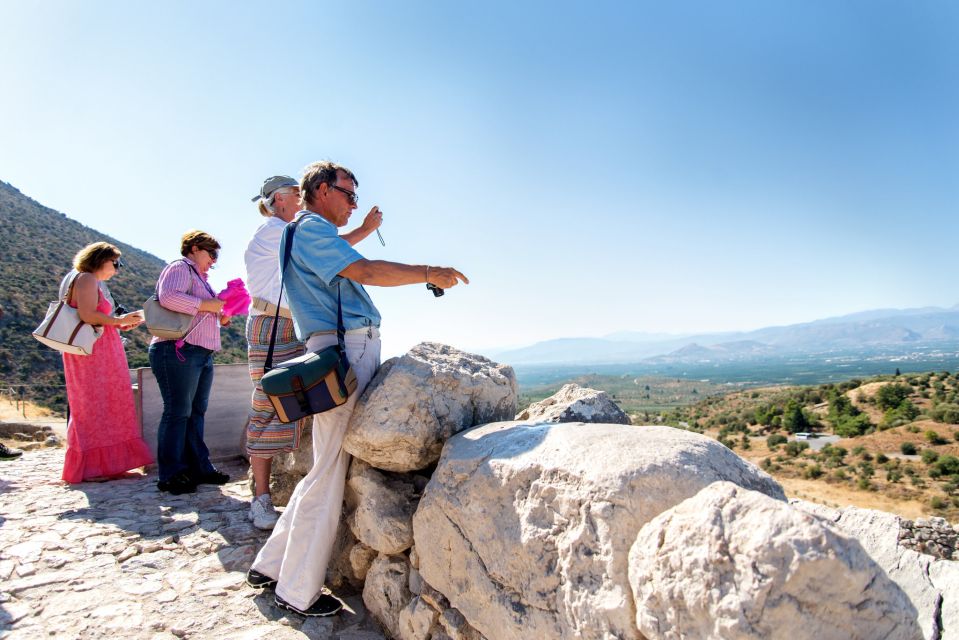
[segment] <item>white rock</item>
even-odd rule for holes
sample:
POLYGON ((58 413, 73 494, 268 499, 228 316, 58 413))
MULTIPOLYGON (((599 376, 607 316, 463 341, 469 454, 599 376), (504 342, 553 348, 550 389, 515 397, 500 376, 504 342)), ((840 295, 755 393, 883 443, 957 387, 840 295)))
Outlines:
POLYGON ((389 360, 383 364, 357 404, 343 446, 346 451, 378 468, 394 471, 411 471, 424 468, 438 459, 444 443, 452 435, 475 425, 512 418, 516 411, 517 385, 512 367, 495 363, 481 356, 465 353, 448 346, 434 343, 421 343, 399 358, 389 360))
POLYGON ((846 535, 856 539, 892 580, 902 588, 918 611, 918 622, 924 638, 959 638, 959 562, 937 559, 901 546, 898 542, 901 518, 896 515, 880 511, 848 507, 839 510, 800 500, 792 500, 792 504, 797 508, 826 520, 846 535))
POLYGON ((443 611, 438 620, 438 628, 442 630, 442 633, 452 640, 484 640, 483 636, 477 631, 469 625, 464 616, 459 611, 454 608, 450 608, 443 611))
POLYGON ((363 601, 367 609, 388 632, 391 637, 400 636, 400 613, 413 598, 407 586, 409 566, 405 556, 392 556, 380 555, 373 562, 367 574, 363 590, 363 601))
POLYGON ((516 420, 542 422, 578 422, 620 424, 631 424, 629 416, 616 405, 606 392, 582 387, 576 384, 571 383, 565 385, 553 395, 539 402, 534 403, 516 416, 516 420))
POLYGON ((512 421, 481 426, 450 439, 414 518, 414 535, 422 577, 450 600, 474 628, 488 638, 639 638, 627 573, 627 554, 640 528, 652 518, 717 480, 728 480, 784 500, 783 491, 773 479, 712 439, 682 429, 575 423, 525 425, 512 421))
POLYGON ((357 543, 351 550, 349 556, 350 562, 354 575, 360 580, 365 580, 373 561, 377 555, 377 551, 361 543, 357 543))
POLYGON ((356 538, 372 549, 384 554, 397 554, 409 549, 413 542, 412 517, 418 503, 413 481, 377 470, 357 458, 351 465, 345 491, 347 522, 356 538))
POLYGON ((401 612, 399 618, 399 639, 404 640, 430 640, 430 630, 438 618, 438 613, 419 597, 415 597, 401 612))
POLYGON ((629 555, 629 575, 637 612, 637 627, 649 639, 707 638, 829 640, 913 639, 919 636, 916 611, 905 594, 866 553, 859 543, 838 533, 824 521, 754 491, 745 490, 729 482, 718 482, 658 516, 641 529, 629 555))

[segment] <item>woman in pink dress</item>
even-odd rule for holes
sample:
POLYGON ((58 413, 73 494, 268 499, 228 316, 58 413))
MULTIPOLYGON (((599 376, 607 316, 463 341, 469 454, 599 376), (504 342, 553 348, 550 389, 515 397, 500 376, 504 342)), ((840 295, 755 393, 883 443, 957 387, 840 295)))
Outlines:
POLYGON ((67 434, 68 445, 62 479, 70 483, 106 479, 154 462, 151 452, 142 438, 134 404, 126 356, 117 330, 136 327, 144 321, 139 313, 128 313, 117 317, 111 315, 112 306, 102 293, 99 283, 111 279, 121 266, 119 248, 102 241, 85 246, 74 258, 74 270, 64 279, 63 289, 69 290, 69 303, 85 323, 101 326, 103 333, 96 342, 91 355, 83 356, 64 353, 63 358, 70 417, 67 434))

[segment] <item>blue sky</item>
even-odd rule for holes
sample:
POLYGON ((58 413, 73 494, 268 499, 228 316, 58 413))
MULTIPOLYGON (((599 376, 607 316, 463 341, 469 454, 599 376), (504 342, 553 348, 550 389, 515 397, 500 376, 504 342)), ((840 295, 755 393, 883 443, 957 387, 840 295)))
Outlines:
POLYGON ((175 257, 180 233, 193 226, 214 233, 224 247, 214 282, 242 275, 242 252, 261 219, 249 201, 265 177, 281 172, 296 176, 310 160, 331 159, 353 168, 360 180, 357 222, 373 203, 384 209, 385 249, 373 237, 358 247, 368 258, 456 266, 473 280, 436 301, 422 286, 370 291, 384 316, 384 351, 391 356, 424 339, 476 350, 525 344, 562 336, 598 336, 617 331, 682 332, 753 329, 875 308, 956 305, 955 245, 959 199, 959 8, 948 2, 865 2, 485 3, 19 2, 0 0, 0 179, 69 216, 168 260, 175 257))

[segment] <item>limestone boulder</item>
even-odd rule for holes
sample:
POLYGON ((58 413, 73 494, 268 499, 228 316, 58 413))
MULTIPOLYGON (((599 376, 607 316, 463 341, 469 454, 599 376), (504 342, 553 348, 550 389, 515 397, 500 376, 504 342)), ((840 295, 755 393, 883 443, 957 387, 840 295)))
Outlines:
POLYGON ((661 426, 649 427, 582 423, 534 424, 503 422, 476 427, 449 440, 414 517, 414 537, 421 576, 445 597, 481 635, 502 640, 537 638, 639 638, 628 577, 628 552, 642 525, 716 481, 725 480, 785 501, 782 489, 772 478, 712 439, 690 432, 661 426))
POLYGON ((897 515, 885 512, 854 507, 835 509, 795 499, 792 506, 826 521, 845 535, 857 540, 871 557, 906 594, 917 610, 918 623, 923 637, 929 640, 951 637, 959 638, 959 562, 940 559, 903 547, 899 542, 902 519, 897 515))
POLYGON ((375 469, 361 460, 354 459, 349 471, 345 492, 346 520, 357 539, 370 548, 387 555, 401 553, 413 545, 412 517, 418 503, 418 494, 412 478, 375 469))
POLYGON ((380 469, 402 472, 423 469, 436 461, 446 440, 456 433, 475 425, 512 418, 516 414, 517 382, 512 368, 441 344, 426 342, 416 346, 403 356, 384 363, 358 402, 350 423, 343 446, 346 451, 380 469))
POLYGON ((367 574, 362 595, 364 604, 368 610, 393 638, 401 637, 401 630, 400 615, 413 598, 408 588, 409 565, 405 555, 394 556, 380 555, 373 562, 367 574))
POLYGON ((414 596, 410 603, 401 611, 399 618, 399 639, 404 640, 430 640, 431 636, 430 630, 436 625, 439 613, 418 596, 414 596))
POLYGON ((768 496, 725 482, 717 482, 655 518, 641 529, 629 555, 629 577, 637 611, 637 627, 649 640, 691 638, 827 640, 913 639, 920 636, 915 609, 907 596, 869 556, 857 541, 842 535, 825 522, 768 496))
POLYGON ((516 420, 546 422, 578 422, 620 424, 631 424, 630 418, 610 397, 606 392, 583 387, 573 383, 565 385, 555 394, 539 402, 534 403, 516 416, 516 420))

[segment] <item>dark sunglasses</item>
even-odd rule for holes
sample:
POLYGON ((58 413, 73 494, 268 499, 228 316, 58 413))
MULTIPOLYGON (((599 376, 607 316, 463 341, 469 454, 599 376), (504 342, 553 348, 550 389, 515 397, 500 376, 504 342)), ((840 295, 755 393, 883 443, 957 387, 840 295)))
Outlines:
POLYGON ((357 194, 354 192, 343 188, 336 185, 330 185, 332 189, 334 189, 346 195, 350 203, 354 205, 357 204, 358 198, 357 194))
POLYGON ((218 250, 216 249, 208 249, 204 248, 203 250, 207 252, 215 262, 218 258, 218 250))
POLYGON ((122 261, 119 259, 117 259, 112 261, 113 267, 114 265, 115 270, 119 270, 123 265, 122 261))

